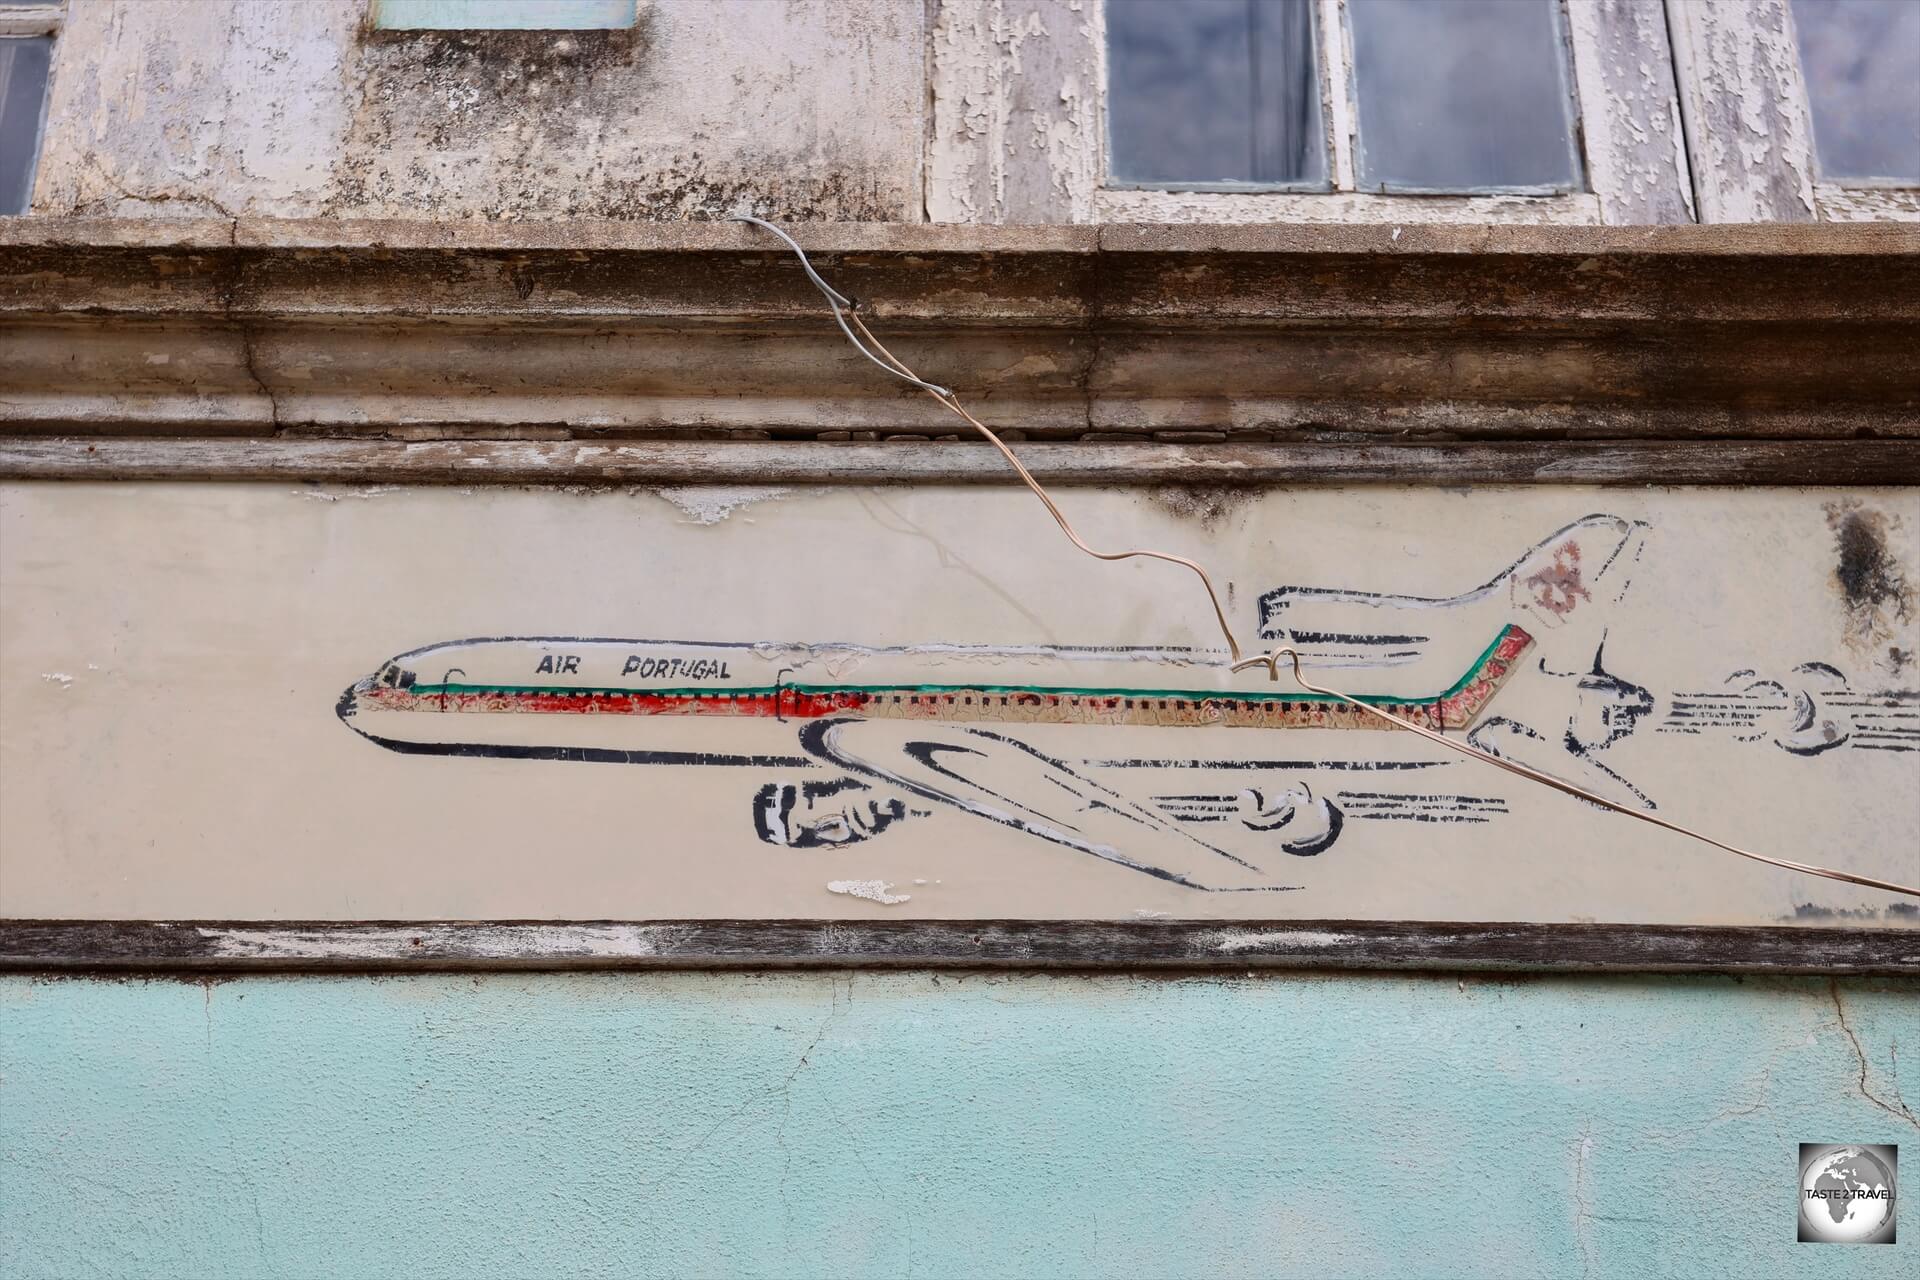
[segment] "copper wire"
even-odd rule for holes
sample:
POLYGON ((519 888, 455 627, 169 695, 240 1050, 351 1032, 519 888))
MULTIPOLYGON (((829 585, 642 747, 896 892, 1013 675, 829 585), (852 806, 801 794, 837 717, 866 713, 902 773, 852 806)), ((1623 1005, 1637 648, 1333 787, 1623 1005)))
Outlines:
MULTIPOLYGON (((965 409, 952 391, 922 383, 934 399, 973 427, 996 448, 1045 507, 1067 538, 1086 555, 1105 561, 1118 561, 1136 557, 1156 559, 1187 568, 1198 576, 1205 590, 1234 662, 1241 661, 1243 655, 1226 618, 1220 598, 1207 571, 1194 560, 1168 552, 1146 549, 1104 552, 1091 547, 1077 532, 1051 496, 999 436, 965 409)), ((901 373, 917 382, 917 378, 874 337, 857 315, 849 313, 852 324, 880 355, 901 373)))
POLYGON ((1230 652, 1232 673, 1265 667, 1271 680, 1278 681, 1280 659, 1289 658, 1293 680, 1305 690, 1340 700, 1395 727, 1415 733, 1450 750, 1567 795, 1765 865, 1920 899, 1920 887, 1909 886, 1830 868, 1764 855, 1720 840, 1696 830, 1619 803, 1551 775, 1478 748, 1367 703, 1341 691, 1309 682, 1302 673, 1300 654, 1286 645, 1252 658, 1243 657, 1210 576, 1196 560, 1151 548, 1102 553, 1083 540, 1045 488, 996 433, 965 409, 951 389, 923 380, 879 341, 857 315, 856 302, 832 289, 815 271, 801 247, 776 226, 757 218, 737 214, 735 220, 750 222, 772 232, 793 249, 807 275, 826 299, 836 321, 854 346, 871 361, 922 390, 967 423, 996 448, 1049 513, 1068 539, 1083 553, 1106 562, 1139 557, 1160 560, 1190 569, 1201 581, 1230 652))

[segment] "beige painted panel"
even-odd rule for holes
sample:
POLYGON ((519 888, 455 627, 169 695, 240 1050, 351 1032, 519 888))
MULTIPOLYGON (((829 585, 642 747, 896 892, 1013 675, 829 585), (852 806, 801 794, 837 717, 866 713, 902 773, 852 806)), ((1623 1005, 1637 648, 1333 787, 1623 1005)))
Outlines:
MULTIPOLYGON (((1355 727, 1283 686, 1222 672, 1197 584, 1165 564, 1100 565, 1072 554, 1027 494, 1006 488, 625 491, 340 489, 263 484, 16 484, 0 489, 0 910, 9 915, 137 918, 1220 917, 1760 923, 1794 918, 1916 924, 1885 895, 1763 868, 1562 797, 1402 734, 1355 727)), ((1775 854, 1920 881, 1920 498, 1913 492, 1539 489, 1071 492, 1064 501, 1094 541, 1162 545, 1215 565, 1247 643, 1263 624, 1310 652, 1321 680, 1385 700, 1588 787, 1775 854)))

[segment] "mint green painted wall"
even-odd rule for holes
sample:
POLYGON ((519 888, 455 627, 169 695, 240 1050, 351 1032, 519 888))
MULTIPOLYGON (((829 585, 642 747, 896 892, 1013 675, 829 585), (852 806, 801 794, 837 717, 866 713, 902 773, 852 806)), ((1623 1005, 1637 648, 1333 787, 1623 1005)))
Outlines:
POLYGON ((1191 978, 665 973, 254 979, 221 983, 7 979, 0 983, 0 1272, 10 1277, 930 1276, 981 1275, 1270 1276, 1887 1276, 1920 1274, 1920 1211, 1899 1246, 1850 1248, 1793 1244, 1796 1144, 1803 1140, 1901 1142, 1920 1170, 1920 1127, 1901 1099, 1920 1100, 1920 984, 1663 978, 1501 982, 1449 977, 1191 978))

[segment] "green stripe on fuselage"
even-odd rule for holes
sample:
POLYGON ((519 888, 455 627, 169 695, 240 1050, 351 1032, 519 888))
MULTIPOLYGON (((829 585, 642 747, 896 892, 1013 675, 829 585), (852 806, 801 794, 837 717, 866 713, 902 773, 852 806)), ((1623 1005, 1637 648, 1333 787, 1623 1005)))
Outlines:
MULTIPOLYGON (((473 694, 539 694, 573 696, 599 695, 616 696, 640 695, 667 698, 776 696, 780 695, 829 696, 837 694, 904 695, 980 693, 1095 698, 1307 703, 1338 703, 1344 699, 1308 692, 1279 693, 1230 690, 1162 690, 1123 688, 1060 687, 993 684, 947 684, 831 685, 789 684, 772 686, 643 688, 445 683, 436 685, 415 685, 410 691, 417 696, 473 694)), ((1375 706, 1434 704, 1453 698, 1475 680, 1511 628, 1504 628, 1448 690, 1432 696, 1356 695, 1353 700, 1375 706)))

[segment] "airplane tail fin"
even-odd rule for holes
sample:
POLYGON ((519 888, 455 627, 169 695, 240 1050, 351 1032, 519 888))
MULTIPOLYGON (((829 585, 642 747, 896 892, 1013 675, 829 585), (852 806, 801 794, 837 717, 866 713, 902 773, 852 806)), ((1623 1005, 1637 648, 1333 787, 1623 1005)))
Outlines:
POLYGON ((1606 515, 1593 515, 1572 523, 1535 545, 1503 575, 1514 604, 1548 625, 1558 625, 1587 607, 1614 604, 1624 595, 1644 545, 1647 526, 1644 522, 1606 515))
POLYGON ((1544 628, 1556 628, 1577 612, 1594 619, 1625 593, 1643 548, 1648 524, 1614 515, 1593 514, 1566 525, 1526 550, 1517 560, 1479 586, 1450 597, 1426 597, 1330 588, 1283 586, 1264 593, 1259 600, 1261 637, 1291 643, 1305 656, 1337 665, 1391 665, 1420 659, 1431 639, 1441 636, 1442 618, 1485 609, 1496 614, 1529 613, 1544 628))

